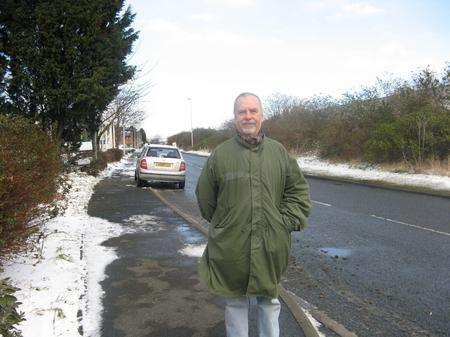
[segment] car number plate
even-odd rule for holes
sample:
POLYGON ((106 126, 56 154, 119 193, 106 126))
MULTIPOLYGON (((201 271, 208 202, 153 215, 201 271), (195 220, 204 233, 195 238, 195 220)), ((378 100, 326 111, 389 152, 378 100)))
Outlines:
POLYGON ((172 164, 171 163, 155 162, 155 166, 159 167, 163 167, 167 168, 168 167, 172 167, 172 164))

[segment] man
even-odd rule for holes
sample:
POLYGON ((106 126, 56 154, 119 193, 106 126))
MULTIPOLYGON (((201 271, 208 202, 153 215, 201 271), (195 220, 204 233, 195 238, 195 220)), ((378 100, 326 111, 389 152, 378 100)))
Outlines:
POLYGON ((260 99, 253 93, 242 93, 236 99, 234 105, 234 117, 237 135, 218 146, 207 160, 198 182, 196 193, 202 216, 210 222, 208 239, 208 243, 199 265, 200 276, 213 292, 226 298, 225 323, 228 337, 248 337, 248 307, 250 298, 256 299, 258 310, 258 328, 260 337, 279 337, 278 319, 280 310, 277 287, 287 267, 291 243, 291 232, 304 229, 311 208, 308 187, 295 159, 291 157, 280 143, 261 134, 261 126, 263 119, 263 111, 260 99))

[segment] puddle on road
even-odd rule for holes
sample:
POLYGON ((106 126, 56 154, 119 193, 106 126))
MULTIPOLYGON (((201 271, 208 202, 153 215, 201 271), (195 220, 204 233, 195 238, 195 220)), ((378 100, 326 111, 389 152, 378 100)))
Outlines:
POLYGON ((319 249, 321 253, 323 253, 331 257, 336 258, 341 258, 346 259, 352 255, 352 250, 350 249, 344 248, 328 247, 324 247, 319 249))

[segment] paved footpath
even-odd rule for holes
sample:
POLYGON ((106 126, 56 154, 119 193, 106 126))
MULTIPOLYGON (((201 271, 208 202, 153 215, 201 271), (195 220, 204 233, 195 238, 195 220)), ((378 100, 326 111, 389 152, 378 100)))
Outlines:
MULTIPOLYGON (((200 245, 205 243, 205 237, 190 226, 156 198, 150 190, 136 188, 130 171, 123 171, 103 180, 97 185, 88 207, 89 215, 102 218, 123 225, 127 234, 105 241, 104 245, 114 248, 119 257, 106 268, 106 278, 101 284, 104 291, 104 310, 102 324, 102 337, 216 337, 225 336, 223 317, 223 303, 221 299, 211 294, 199 280, 196 271, 197 257, 184 255, 179 251, 189 245, 200 245)), ((280 320, 282 337, 304 336, 302 331, 283 302, 280 320)), ((255 314, 252 309, 250 329, 252 336, 257 336, 255 314)))

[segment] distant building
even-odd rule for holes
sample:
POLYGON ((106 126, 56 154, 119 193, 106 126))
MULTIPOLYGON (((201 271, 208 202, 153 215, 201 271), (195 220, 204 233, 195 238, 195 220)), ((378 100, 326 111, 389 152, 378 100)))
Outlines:
POLYGON ((116 137, 116 141, 119 146, 122 147, 123 142, 123 138, 125 138, 125 148, 141 148, 146 141, 146 135, 144 130, 143 129, 137 130, 135 127, 131 126, 133 127, 125 128, 125 137, 123 137, 122 132, 122 127, 117 127, 116 137))
MULTIPOLYGON (((108 149, 119 148, 123 148, 123 138, 122 127, 118 125, 110 124, 100 137, 99 146, 99 151, 107 151, 108 149)), ((147 140, 145 131, 142 128, 138 130, 134 127, 130 127, 125 129, 125 144, 126 148, 141 148, 147 140)), ((92 144, 90 140, 82 142, 81 146, 79 150, 85 152, 92 151, 92 144)))

